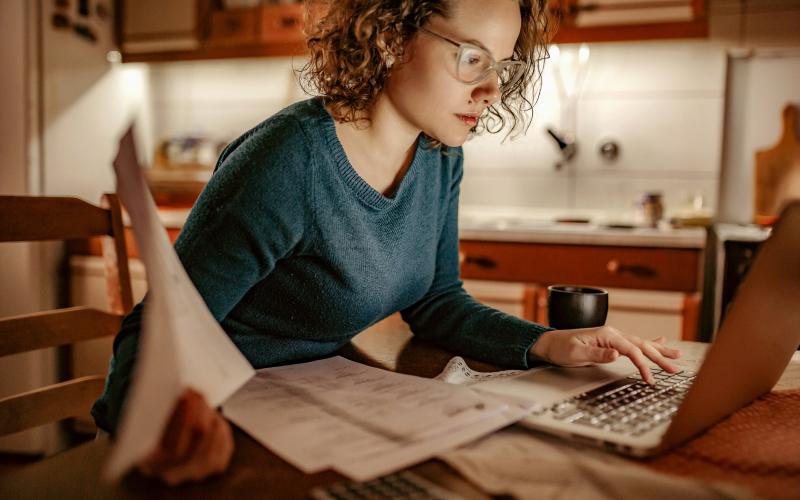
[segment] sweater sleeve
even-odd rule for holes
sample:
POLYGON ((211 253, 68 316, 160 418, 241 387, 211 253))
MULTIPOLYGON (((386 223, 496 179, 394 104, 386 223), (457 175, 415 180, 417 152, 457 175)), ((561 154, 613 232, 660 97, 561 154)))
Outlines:
POLYGON ((528 368, 527 352, 541 334, 552 329, 502 312, 479 303, 463 289, 459 274, 458 239, 458 205, 461 179, 463 175, 463 155, 459 155, 455 160, 446 210, 445 222, 439 239, 435 275, 431 286, 423 298, 401 312, 403 318, 409 325, 413 333, 421 338, 431 341, 447 350, 496 365, 524 369, 528 368))
MULTIPOLYGON (((313 161, 306 143, 304 133, 294 118, 283 117, 273 122, 268 130, 253 129, 229 145, 221 155, 214 174, 193 208, 175 244, 175 249, 187 273, 216 320, 220 323, 255 284, 266 277, 274 268, 278 260, 289 255, 300 247, 312 214, 313 192, 309 187, 313 161)), ((124 320, 114 342, 114 355, 111 361, 104 392, 92 408, 92 413, 99 428, 115 432, 134 368, 146 297, 124 320)))

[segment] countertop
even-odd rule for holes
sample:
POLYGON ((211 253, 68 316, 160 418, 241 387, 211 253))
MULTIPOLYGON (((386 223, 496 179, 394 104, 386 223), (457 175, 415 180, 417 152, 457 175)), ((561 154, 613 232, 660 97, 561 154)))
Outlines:
POLYGON ((519 209, 496 207, 462 207, 459 223, 459 235, 461 239, 493 241, 561 244, 682 248, 703 249, 706 243, 706 230, 700 227, 682 228, 673 228, 666 224, 660 224, 658 228, 640 227, 631 215, 599 210, 582 211, 519 209), (555 222, 560 219, 588 220, 582 223, 568 222, 555 222), (615 225, 627 225, 631 227, 619 228, 615 225))
MULTIPOLYGON (((658 228, 634 227, 629 229, 611 228, 609 224, 634 222, 617 214, 598 210, 577 212, 546 210, 526 210, 498 207, 467 207, 460 209, 459 234, 461 239, 493 241, 564 244, 682 248, 703 249, 706 243, 706 231, 702 228, 671 228, 667 225, 662 225, 658 228), (554 221, 563 217, 590 220, 586 223, 559 223, 554 221)), ((166 228, 176 229, 181 228, 189 213, 188 209, 159 208, 159 215, 166 228)))

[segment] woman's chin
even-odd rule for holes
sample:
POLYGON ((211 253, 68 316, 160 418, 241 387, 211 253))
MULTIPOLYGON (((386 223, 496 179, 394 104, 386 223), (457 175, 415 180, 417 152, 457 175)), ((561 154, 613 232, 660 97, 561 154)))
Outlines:
POLYGON ((471 130, 467 133, 435 133, 425 132, 428 136, 446 146, 455 148, 461 146, 473 135, 471 130))

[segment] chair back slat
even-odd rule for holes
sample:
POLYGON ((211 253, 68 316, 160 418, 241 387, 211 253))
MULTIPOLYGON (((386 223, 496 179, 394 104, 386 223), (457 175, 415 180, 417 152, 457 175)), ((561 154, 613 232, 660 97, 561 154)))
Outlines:
POLYGON ((0 436, 9 434, 63 419, 88 415, 88 410, 92 404, 102 393, 104 385, 104 377, 97 375, 75 379, 5 398, 0 399, 0 436))
POLYGON ((103 238, 102 245, 105 270, 107 295, 110 311, 120 315, 125 314, 131 310, 133 306, 132 285, 130 276, 121 206, 117 195, 113 193, 107 193, 102 196, 101 206, 109 211, 110 217, 110 238, 103 238))
POLYGON ((0 319, 0 357, 50 347, 62 346, 76 342, 114 335, 119 329, 122 316, 84 306, 73 307, 0 319))
MULTIPOLYGON (((105 194, 99 207, 76 198, 62 197, 0 196, 0 242, 65 240, 101 237, 106 278, 106 289, 110 313, 89 307, 71 307, 0 319, 0 357, 45 348, 69 345, 77 342, 111 336, 118 332, 122 318, 133 306, 132 292, 121 207, 116 194, 105 194)), ((0 399, 0 435, 9 433, 72 417, 87 418, 91 405, 102 392, 105 376, 99 375, 71 380, 25 393, 0 399)))
POLYGON ((0 196, 0 212, 2 219, 0 226, 0 242, 63 240, 84 238, 111 234, 110 215, 109 211, 76 198, 62 197, 0 196))

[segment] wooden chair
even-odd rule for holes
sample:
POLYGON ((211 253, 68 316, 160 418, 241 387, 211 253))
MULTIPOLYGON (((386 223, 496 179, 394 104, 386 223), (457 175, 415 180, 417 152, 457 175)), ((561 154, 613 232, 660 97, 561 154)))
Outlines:
MULTIPOLYGON (((44 348, 68 345, 76 342, 114 335, 118 331, 122 316, 132 308, 132 291, 120 204, 116 194, 105 194, 99 206, 69 197, 0 196, 0 242, 67 240, 101 237, 111 313, 87 307, 71 307, 0 319, 0 357, 44 348)), ((74 417, 87 416, 91 405, 102 392, 105 377, 96 375, 66 381, 24 393, 0 399, 0 435, 9 434, 48 423, 74 417)))

